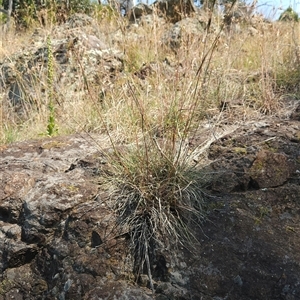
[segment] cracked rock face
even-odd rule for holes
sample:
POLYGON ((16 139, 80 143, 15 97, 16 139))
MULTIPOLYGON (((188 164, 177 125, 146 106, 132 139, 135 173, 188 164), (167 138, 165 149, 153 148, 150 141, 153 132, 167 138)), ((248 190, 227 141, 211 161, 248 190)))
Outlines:
POLYGON ((290 164, 286 155, 279 153, 275 153, 268 151, 263 150, 258 153, 254 162, 249 171, 251 175, 252 179, 259 188, 267 188, 279 186, 283 185, 289 178, 292 174, 291 173, 296 170, 293 167, 294 164, 291 160, 290 164))
MULTIPOLYGON (((149 278, 145 275, 142 283, 137 286, 134 273, 134 262, 129 246, 127 234, 117 225, 117 217, 111 206, 111 201, 106 193, 99 189, 99 182, 106 160, 98 146, 105 144, 100 137, 74 135, 74 136, 18 143, 11 147, 3 146, 0 157, 0 170, 1 174, 0 191, 0 270, 0 299, 63 299, 153 299, 152 292, 149 288, 149 278)), ((173 288, 168 287, 169 293, 182 294, 181 287, 173 288)), ((156 267, 155 281, 161 277, 159 267, 156 267)), ((162 268, 166 268, 163 256, 162 268)))
POLYGON ((136 281, 133 273, 134 263, 126 235, 117 225, 117 217, 112 209, 108 195, 97 185, 106 165, 106 160, 98 145, 104 145, 103 138, 77 135, 36 141, 29 141, 1 147, 0 164, 1 179, 0 184, 0 299, 179 299, 234 299, 238 300, 255 299, 296 299, 300 293, 299 219, 300 203, 300 150, 298 138, 299 121, 287 120, 278 125, 279 120, 272 117, 262 126, 257 123, 245 124, 215 141, 208 148, 208 157, 211 161, 207 169, 206 193, 211 196, 206 202, 207 220, 194 232, 199 241, 191 252, 179 247, 161 251, 153 273, 154 295, 150 289, 147 271, 136 281))
POLYGON ((97 163, 90 165, 88 155, 99 161, 101 156, 96 146, 82 138, 74 136, 72 138, 42 142, 27 142, 19 144, 13 148, 7 148, 1 155, 0 222, 1 226, 0 231, 1 240, 0 245, 1 265, 0 296, 12 297, 17 294, 30 299, 43 298, 56 299, 64 297, 70 299, 76 299, 88 293, 93 297, 92 289, 97 286, 101 289, 101 284, 117 277, 121 279, 125 276, 126 264, 130 267, 131 262, 130 257, 126 260, 126 251, 124 251, 124 238, 118 237, 119 233, 116 229, 115 215, 107 206, 105 201, 99 196, 98 185, 93 181, 98 169, 97 163))

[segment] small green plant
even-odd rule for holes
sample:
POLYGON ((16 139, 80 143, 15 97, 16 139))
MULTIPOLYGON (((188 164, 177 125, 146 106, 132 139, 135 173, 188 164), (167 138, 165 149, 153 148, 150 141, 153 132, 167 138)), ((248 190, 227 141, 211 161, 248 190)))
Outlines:
POLYGON ((0 143, 8 144, 12 143, 16 141, 18 137, 18 133, 16 129, 12 126, 7 125, 5 124, 4 128, 2 128, 1 136, 0 139, 0 143))
POLYGON ((47 67, 47 83, 48 99, 49 119, 48 117, 47 132, 46 130, 47 135, 51 137, 52 136, 58 133, 58 129, 56 124, 55 113, 54 101, 53 97, 54 95, 53 91, 54 73, 54 62, 50 36, 48 36, 47 39, 48 60, 47 67))

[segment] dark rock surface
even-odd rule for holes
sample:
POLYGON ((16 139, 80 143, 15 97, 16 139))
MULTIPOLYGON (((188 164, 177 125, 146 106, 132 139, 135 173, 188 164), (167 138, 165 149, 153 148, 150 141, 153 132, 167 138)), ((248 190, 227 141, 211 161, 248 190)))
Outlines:
POLYGON ((135 21, 145 15, 148 15, 153 13, 153 9, 149 6, 147 4, 141 3, 139 3, 131 9, 128 15, 128 17, 131 22, 135 22, 135 21))
POLYGON ((98 182, 107 162, 99 148, 105 144, 101 138, 77 135, 36 141, 29 141, 1 147, 0 164, 0 269, 0 299, 191 299, 262 299, 278 299, 295 300, 300 298, 300 158, 299 122, 294 120, 281 120, 274 117, 262 123, 244 124, 232 132, 214 141, 208 149, 208 158, 212 161, 205 170, 207 177, 206 191, 210 196, 207 201, 207 219, 196 233, 199 243, 191 253, 179 248, 162 251, 158 271, 153 275, 155 294, 149 288, 149 279, 145 273, 136 283, 133 273, 133 261, 126 236, 117 225, 116 216, 111 208, 108 195, 99 188, 98 182))
POLYGON ((300 183, 300 142, 297 136, 299 132, 299 122, 290 121, 273 118, 269 123, 261 127, 258 121, 252 125, 248 124, 225 136, 212 144, 209 150, 209 158, 213 160, 209 169, 213 173, 209 181, 211 191, 216 196, 215 200, 210 202, 209 222, 203 226, 203 232, 199 235, 203 245, 198 253, 198 261, 194 264, 192 284, 199 294, 204 294, 203 299, 299 299, 300 293, 299 285, 300 263, 299 249, 300 243, 299 235, 300 183))
MULTIPOLYGON (((1 272, 0 295, 7 297, 13 297, 17 288, 20 299, 91 299, 97 296, 118 293, 119 283, 114 283, 115 278, 121 280, 126 277, 126 265, 130 266, 131 262, 130 257, 126 260, 126 250, 124 246, 124 239, 116 229, 115 217, 99 191, 96 180, 99 175, 99 167, 103 162, 97 147, 92 140, 75 136, 61 139, 21 143, 2 151, 1 158, 0 218, 1 222, 0 234, 1 272), (111 280, 118 288, 112 290, 107 294, 107 285, 111 280), (96 287, 101 290, 93 292, 96 287)), ((127 294, 142 293, 133 289, 127 294)))

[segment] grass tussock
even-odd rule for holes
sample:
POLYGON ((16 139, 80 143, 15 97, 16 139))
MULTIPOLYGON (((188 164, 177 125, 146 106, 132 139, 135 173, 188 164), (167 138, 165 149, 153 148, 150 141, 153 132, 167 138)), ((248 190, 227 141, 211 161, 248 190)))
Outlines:
POLYGON ((111 195, 112 207, 118 216, 119 224, 130 237, 132 252, 134 256, 135 272, 138 280, 140 274, 148 274, 151 286, 151 277, 156 271, 154 266, 160 253, 180 245, 190 249, 197 241, 190 228, 200 226, 205 214, 203 209, 204 199, 200 186, 202 178, 197 170, 193 168, 179 156, 180 149, 173 153, 174 149, 161 148, 153 138, 149 137, 149 141, 145 140, 125 152, 118 151, 117 156, 112 165, 111 176, 107 177, 109 184, 113 186, 111 195))
MULTIPOLYGON (((119 123, 131 124, 130 131, 119 133, 121 137, 126 136, 126 140, 118 143, 123 142, 124 146, 115 148, 113 158, 110 157, 111 167, 107 179, 109 186, 113 186, 111 195, 113 208, 119 217, 119 224, 129 234, 134 255, 137 276, 144 273, 148 274, 150 281, 155 269, 153 269, 158 253, 178 244, 191 249, 196 240, 190 227, 200 226, 205 214, 203 209, 204 199, 200 186, 203 178, 193 162, 193 156, 188 146, 188 136, 196 130, 195 123, 190 121, 197 116, 196 112, 197 102, 189 89, 190 85, 186 86, 187 91, 184 95, 176 90, 171 91, 167 89, 161 91, 159 107, 154 106, 158 104, 155 99, 140 97, 141 93, 136 86, 127 83, 131 94, 130 103, 124 103, 123 119, 119 123)), ((111 135, 113 142, 119 139, 111 135)))

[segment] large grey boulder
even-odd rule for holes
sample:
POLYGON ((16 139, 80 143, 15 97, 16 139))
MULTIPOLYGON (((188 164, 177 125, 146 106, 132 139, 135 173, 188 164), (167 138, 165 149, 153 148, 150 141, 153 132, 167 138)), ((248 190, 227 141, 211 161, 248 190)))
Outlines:
POLYGON ((153 6, 154 10, 156 10, 159 16, 163 16, 164 17, 171 22, 175 23, 189 16, 192 16, 196 11, 196 9, 192 0, 159 0, 154 2, 152 6, 153 6))
POLYGON ((141 18, 143 16, 148 15, 153 13, 153 9, 149 6, 146 4, 142 3, 138 3, 136 6, 132 7, 132 8, 128 13, 128 15, 129 21, 134 22, 141 18))
MULTIPOLYGON (((113 209, 113 200, 105 190, 100 188, 98 183, 105 171, 107 159, 103 151, 99 151, 99 146, 107 147, 102 136, 74 135, 73 136, 25 142, 2 148, 0 155, 0 287, 0 299, 65 299, 155 299, 150 289, 148 275, 142 274, 144 284, 136 285, 137 278, 134 272, 134 259, 129 246, 128 234, 125 228, 118 226, 118 217, 113 209)), ((165 260, 176 270, 173 260, 175 256, 173 252, 168 259, 159 254, 164 264, 155 267, 153 278, 160 286, 157 295, 177 293, 182 296, 188 293, 180 287, 172 288, 171 283, 164 288, 159 282, 162 271, 168 273, 165 260)), ((183 281, 178 274, 172 278, 170 273, 170 282, 183 281)))
POLYGON ((164 43, 169 46, 175 51, 188 41, 190 42, 188 43, 198 42, 203 38, 204 28, 204 24, 197 18, 186 18, 179 21, 172 26, 170 30, 165 33, 163 40, 164 43))

